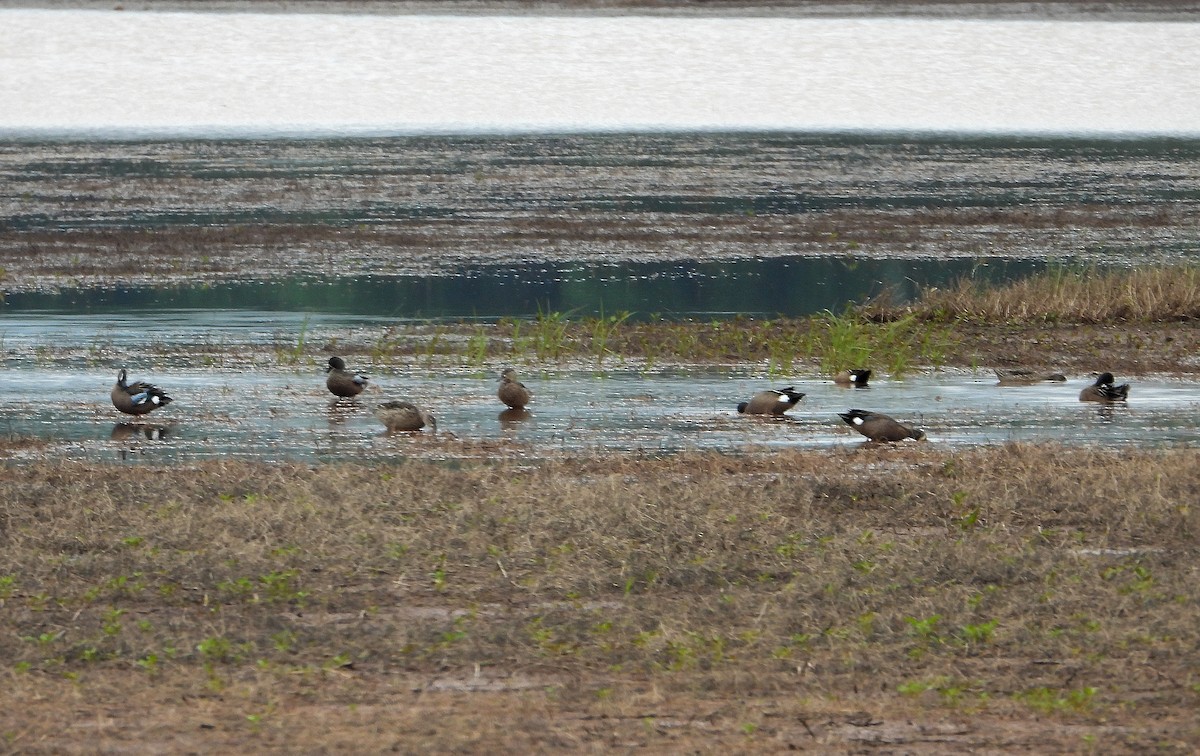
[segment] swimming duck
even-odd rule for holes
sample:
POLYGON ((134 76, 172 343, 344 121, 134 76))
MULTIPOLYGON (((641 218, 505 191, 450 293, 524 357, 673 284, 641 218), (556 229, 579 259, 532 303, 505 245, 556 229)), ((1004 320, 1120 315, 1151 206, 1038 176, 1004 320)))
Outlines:
POLYGON ((511 409, 518 410, 522 409, 532 400, 532 394, 523 384, 516 380, 516 372, 511 368, 505 368, 502 372, 497 397, 511 409))
POLYGON ((839 413, 840 417, 853 428, 873 442, 898 442, 906 439, 923 440, 926 436, 924 431, 906 426, 884 414, 856 409, 852 409, 845 413, 839 413))
POLYGON ((347 371, 345 360, 337 355, 329 359, 326 370, 328 374, 326 385, 329 391, 338 397, 349 398, 357 396, 367 387, 368 377, 364 375, 347 371))
POLYGON ((866 387, 873 371, 867 369, 848 369, 837 374, 832 378, 836 384, 855 387, 866 387))
POLYGON ((1080 401, 1110 402, 1126 400, 1129 390, 1129 384, 1113 385, 1116 379, 1109 371, 1100 375, 1093 384, 1084 388, 1079 395, 1080 401))
POLYGON ((1027 368, 1015 368, 1007 369, 995 368, 994 372, 998 379, 998 386, 1016 386, 1031 385, 1042 382, 1066 382, 1065 374, 1035 371, 1027 368))
POLYGON ((127 371, 123 368, 118 373, 117 380, 111 391, 111 399, 115 408, 124 413, 134 415, 142 415, 150 412, 173 401, 162 389, 149 383, 139 382, 127 384, 127 371))
POLYGON ((375 411, 375 415, 387 428, 389 432, 401 432, 418 431, 425 427, 429 427, 432 432, 436 432, 436 419, 425 410, 407 401, 392 400, 378 405, 375 411))
POLYGON ((797 404, 806 394, 795 391, 793 386, 777 390, 765 390, 756 394, 747 402, 742 402, 737 405, 737 412, 747 414, 782 415, 797 404))

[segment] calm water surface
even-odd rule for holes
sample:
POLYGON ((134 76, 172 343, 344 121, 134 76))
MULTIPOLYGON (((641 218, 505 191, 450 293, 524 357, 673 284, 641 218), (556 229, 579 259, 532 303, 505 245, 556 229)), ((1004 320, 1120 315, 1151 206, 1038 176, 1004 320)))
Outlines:
POLYGON ((37 337, 81 345, 104 339, 125 343, 148 337, 170 342, 202 329, 217 337, 242 336, 256 344, 279 328, 292 329, 302 323, 331 330, 415 320, 526 317, 539 312, 569 313, 573 317, 632 312, 634 319, 653 317, 722 317, 739 313, 757 316, 800 316, 827 311, 840 312, 849 304, 886 294, 899 303, 916 297, 923 287, 951 285, 961 278, 998 282, 1021 278, 1046 269, 1041 261, 996 259, 918 260, 859 260, 852 258, 783 257, 758 260, 656 263, 471 265, 449 266, 430 276, 386 276, 324 280, 313 278, 182 287, 61 290, 53 293, 11 293, 0 306, 0 334, 11 347, 37 337))
POLYGON ((1200 23, 859 19, 477 16, 404 16, 116 12, 0 9, 0 132, 12 134, 105 135, 154 134, 295 134, 740 129, 1141 134, 1196 134, 1200 128, 1200 23))

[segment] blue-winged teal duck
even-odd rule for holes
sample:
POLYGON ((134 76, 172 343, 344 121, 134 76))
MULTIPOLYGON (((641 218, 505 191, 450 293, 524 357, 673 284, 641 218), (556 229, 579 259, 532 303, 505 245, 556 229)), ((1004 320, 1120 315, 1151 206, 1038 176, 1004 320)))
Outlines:
POLYGON ((437 428, 435 418, 425 410, 409 402, 394 400, 379 404, 375 411, 376 417, 385 425, 389 432, 401 432, 418 431, 426 427, 435 433, 437 428))
POLYGON ((806 394, 795 391, 793 386, 778 390, 765 390, 756 394, 747 402, 742 402, 737 405, 737 412, 747 414, 776 415, 782 415, 797 404, 806 394))
POLYGON ((368 377, 364 375, 347 371, 345 362, 342 357, 334 356, 329 359, 326 370, 328 374, 326 384, 329 391, 338 397, 351 398, 357 396, 365 389, 368 383, 368 377))
POLYGON ((127 383, 127 372, 123 367, 118 374, 117 380, 111 391, 111 399, 115 408, 127 414, 134 415, 144 415, 173 401, 161 388, 145 382, 127 383))
POLYGON ((840 417, 853 428, 873 442, 896 442, 908 439, 921 440, 926 437, 924 431, 906 426, 884 414, 856 409, 852 409, 845 413, 839 413, 840 417))
POLYGON ((505 368, 501 374, 500 383, 497 393, 498 398, 511 409, 518 410, 525 408, 532 398, 532 394, 523 383, 517 381, 515 371, 511 368, 505 368))
POLYGON ((1106 372, 1100 375, 1093 384, 1084 388, 1081 392, 1079 397, 1081 401, 1110 402, 1127 400, 1130 384, 1114 385, 1115 379, 1112 373, 1106 372))
POLYGON ((873 372, 868 369, 851 369, 842 371, 833 377, 834 382, 839 385, 855 387, 866 387, 873 372))
POLYGON ((997 377, 999 386, 1024 386, 1044 382, 1066 382, 1066 376, 1060 373, 1040 371, 1024 368, 1017 368, 1005 369, 997 368, 993 370, 997 377))

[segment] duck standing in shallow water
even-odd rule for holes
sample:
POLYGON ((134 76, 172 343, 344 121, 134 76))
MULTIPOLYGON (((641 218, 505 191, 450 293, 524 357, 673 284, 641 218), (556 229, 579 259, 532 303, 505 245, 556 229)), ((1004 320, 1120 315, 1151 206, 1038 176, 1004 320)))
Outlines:
POLYGON ((512 410, 523 410, 532 399, 532 394, 525 386, 517 380, 515 371, 511 368, 505 368, 501 374, 500 384, 497 393, 498 398, 512 410))
POLYGON ((389 432, 409 432, 418 431, 428 426, 432 432, 436 432, 437 428, 435 419, 429 412, 407 401, 392 400, 378 405, 375 411, 375 415, 385 426, 389 432))
POLYGON ((1129 390, 1129 384, 1123 384, 1119 386, 1114 385, 1115 379, 1112 373, 1106 372, 1099 376, 1092 385, 1084 388, 1081 392, 1079 397, 1081 401, 1107 402, 1126 401, 1129 390))
POLYGON ((926 436, 924 431, 904 425, 884 414, 856 409, 852 409, 845 413, 838 413, 842 420, 873 442, 898 442, 906 439, 923 440, 926 436))
POLYGON ((147 414, 173 401, 161 388, 145 382, 127 383, 127 369, 121 368, 118 374, 117 380, 111 391, 111 399, 115 408, 124 413, 132 415, 142 415, 147 414))
POLYGON ((739 413, 748 414, 781 416, 788 410, 795 406, 806 394, 795 391, 793 386, 777 390, 765 390, 756 394, 747 402, 741 402, 736 406, 739 413))
POLYGON ((368 384, 368 376, 348 371, 344 360, 338 356, 333 356, 328 361, 326 386, 330 392, 339 397, 346 398, 353 398, 362 392, 368 384))

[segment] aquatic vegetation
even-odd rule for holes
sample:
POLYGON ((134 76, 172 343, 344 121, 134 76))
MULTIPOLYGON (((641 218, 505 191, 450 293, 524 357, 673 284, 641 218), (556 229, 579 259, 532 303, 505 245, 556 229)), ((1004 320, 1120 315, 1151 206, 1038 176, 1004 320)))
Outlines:
POLYGON ((598 364, 602 364, 605 358, 613 353, 608 346, 612 337, 617 334, 622 324, 631 317, 632 313, 625 311, 616 314, 605 316, 602 307, 599 317, 585 319, 584 326, 590 331, 592 351, 598 364))
POLYGON ((568 332, 571 326, 568 314, 555 311, 543 311, 539 305, 537 317, 530 323, 530 337, 534 351, 539 359, 560 359, 567 350, 568 338, 568 332))
MULTIPOLYGON (((382 330, 371 344, 369 349, 369 353, 374 361, 380 361, 386 356, 400 352, 401 340, 397 334, 398 330, 396 326, 390 326, 382 330)), ((336 340, 330 344, 331 349, 336 347, 336 340)))
POLYGON ((914 314, 908 314, 891 321, 876 322, 852 311, 840 316, 828 312, 813 320, 810 349, 818 357, 822 372, 829 374, 866 365, 876 366, 896 377, 918 367, 937 367, 944 364, 951 337, 949 331, 941 326, 924 322, 914 314))
POLYGON ((475 330, 471 333, 466 343, 464 353, 464 364, 475 367, 482 367, 486 362, 490 349, 490 337, 488 331, 482 326, 476 326, 475 330))
POLYGON ((307 314, 301 322, 299 330, 294 339, 290 341, 284 336, 276 334, 275 351, 276 362, 281 365, 296 365, 306 353, 306 338, 310 322, 310 318, 307 314))

